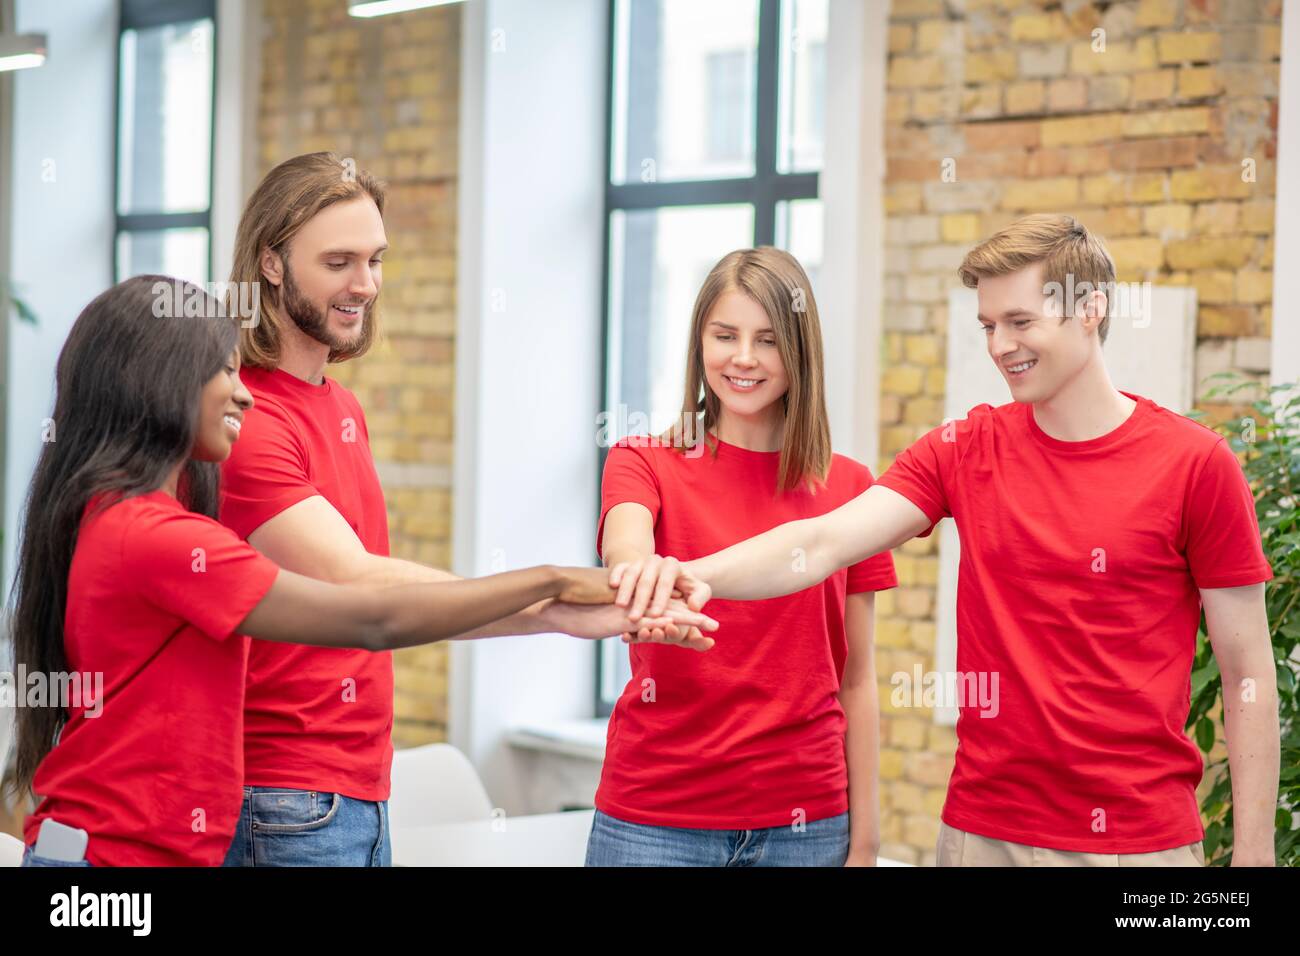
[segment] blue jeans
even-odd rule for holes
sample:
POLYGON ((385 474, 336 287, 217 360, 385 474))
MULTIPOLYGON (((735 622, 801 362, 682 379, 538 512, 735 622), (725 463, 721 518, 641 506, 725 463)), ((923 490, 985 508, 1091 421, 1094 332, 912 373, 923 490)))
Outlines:
POLYGON ((378 867, 391 866, 391 848, 387 803, 358 800, 336 793, 245 786, 238 826, 223 866, 339 866, 378 867))
POLYGON ((725 830, 693 829, 636 824, 620 820, 596 810, 587 850, 586 867, 632 866, 674 866, 681 867, 766 866, 833 867, 842 866, 847 858, 850 834, 848 813, 807 823, 800 831, 789 825, 751 830, 725 830))
POLYGON ((90 867, 94 866, 88 861, 84 860, 73 862, 56 860, 36 855, 32 847, 26 847, 21 863, 21 867, 90 867))

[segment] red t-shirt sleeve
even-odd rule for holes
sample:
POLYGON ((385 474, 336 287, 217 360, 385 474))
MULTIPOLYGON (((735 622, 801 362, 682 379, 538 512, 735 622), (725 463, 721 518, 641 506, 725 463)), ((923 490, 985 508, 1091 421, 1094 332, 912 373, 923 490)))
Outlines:
MULTIPOLYGON (((286 411, 273 401, 260 400, 246 416, 239 440, 233 444, 231 455, 222 467, 220 521, 245 539, 260 526, 294 504, 321 493, 309 479, 307 450, 300 434, 286 411)), ((357 422, 364 432, 364 420, 357 422)))
POLYGON ((924 537, 932 533, 935 524, 943 518, 952 515, 946 480, 952 473, 960 428, 965 423, 953 421, 931 430, 898 455, 894 462, 878 480, 879 484, 901 494, 923 511, 932 524, 917 537, 924 537))
POLYGON ((270 589, 280 568, 219 524, 201 515, 179 509, 146 510, 126 528, 122 543, 123 581, 138 587, 141 598, 165 612, 186 621, 211 638, 222 641, 232 633, 270 589))
POLYGON ((630 446, 624 442, 611 448, 603 469, 601 510, 597 531, 597 553, 603 558, 603 530, 606 517, 610 509, 619 504, 629 502, 641 503, 650 511, 653 519, 657 520, 661 504, 659 483, 645 449, 630 446))
POLYGON ((1185 502, 1183 521, 1186 553, 1189 569, 1198 588, 1236 587, 1264 582, 1274 577, 1263 551, 1252 492, 1239 463, 1225 440, 1220 437, 1192 480, 1185 502))
MULTIPOLYGON (((889 551, 883 551, 851 566, 847 570, 846 593, 850 594, 889 589, 896 587, 898 583, 892 555, 889 551)), ((875 482, 869 469, 864 465, 858 464, 856 494, 861 494, 875 482)))

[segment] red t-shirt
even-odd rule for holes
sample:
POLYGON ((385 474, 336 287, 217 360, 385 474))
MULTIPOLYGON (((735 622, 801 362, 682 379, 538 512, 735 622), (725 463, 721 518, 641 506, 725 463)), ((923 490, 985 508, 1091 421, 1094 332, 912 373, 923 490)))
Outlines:
MULTIPOLYGON (((245 781, 247 785, 336 792, 358 799, 377 801, 389 798, 394 696, 392 652, 326 648, 253 640, 249 658, 245 729, 245 781)), ((389 555, 386 507, 371 453, 363 411, 353 394, 333 380, 315 386, 288 373, 245 366, 240 377, 255 399, 232 453, 223 466, 220 520, 243 538, 292 505, 315 495, 323 496, 351 526, 368 553, 389 555)))
MULTIPOLYGON (((716 646, 704 655, 664 646, 630 645, 632 678, 615 706, 608 726, 606 754, 595 804, 602 812, 633 823, 707 829, 744 829, 791 825, 801 809, 808 823, 847 811, 846 719, 837 697, 848 651, 844 620, 845 594, 891 588, 897 584, 891 556, 885 552, 832 575, 823 582, 795 594, 759 601, 711 600, 707 610, 720 624, 716 646)), ((654 516, 656 553, 688 560, 708 555, 788 521, 822 515, 857 496, 873 483, 867 467, 835 454, 825 485, 815 495, 801 488, 776 496, 780 452, 756 452, 719 442, 716 457, 704 449, 684 455, 671 448, 631 438, 611 449, 604 470, 598 549, 607 512, 621 502, 641 502, 654 516)))
POLYGON ((249 640, 232 633, 269 590, 280 569, 218 523, 184 508, 167 493, 159 491, 123 500, 82 520, 70 569, 64 643, 70 670, 83 676, 81 701, 71 700, 59 741, 38 768, 32 789, 45 798, 24 824, 25 842, 33 846, 45 817, 89 832, 86 858, 95 865, 220 865, 234 836, 242 797, 243 761, 241 739, 245 667, 249 640), (102 695, 94 697, 96 673, 102 674, 102 695))
POLYGON ((1200 608, 1199 589, 1252 585, 1273 576, 1262 550, 1251 490, 1225 440, 1203 426, 1136 395, 1137 407, 1122 425, 1100 438, 1072 443, 1053 439, 1039 428, 1027 403, 975 407, 966 418, 935 428, 902 454, 878 482, 906 496, 934 522, 953 516, 961 538, 957 604, 957 671, 998 678, 996 708, 969 702, 958 711, 958 749, 942 818, 951 826, 987 837, 1065 851, 1113 853, 1153 852, 1188 844, 1204 837, 1194 790, 1204 770, 1199 750, 1184 732, 1200 608))

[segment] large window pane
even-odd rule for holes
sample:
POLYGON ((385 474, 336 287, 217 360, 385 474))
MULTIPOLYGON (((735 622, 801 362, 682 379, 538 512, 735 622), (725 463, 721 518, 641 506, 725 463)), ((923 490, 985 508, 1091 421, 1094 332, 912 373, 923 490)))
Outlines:
POLYGON ((653 434, 668 428, 680 412, 684 386, 684 370, 692 309, 700 287, 712 266, 728 252, 752 244, 753 207, 747 204, 698 207, 675 207, 612 213, 611 226, 609 412, 615 417, 610 423, 627 422, 628 429, 614 428, 613 440, 644 428, 647 420, 653 434))
MULTIPOLYGON (((682 405, 683 374, 693 302, 708 268, 734 248, 773 242, 798 257, 817 291, 822 261, 823 207, 817 196, 825 139, 826 50, 829 0, 614 0, 610 76, 610 185, 607 196, 610 232, 604 441, 639 433, 659 434, 674 422, 682 405)), ((628 680, 627 651, 620 642, 600 643, 597 711, 606 715, 628 680)))
POLYGON ((823 258, 823 202, 819 199, 805 199, 778 203, 776 219, 776 244, 791 253, 800 263, 808 275, 815 294, 819 287, 818 280, 823 258))
POLYGON ((207 228, 185 228, 151 231, 138 231, 119 233, 117 247, 117 281, 140 274, 160 274, 188 280, 202 284, 208 282, 209 236, 207 228))
POLYGON ((828 0, 784 0, 781 13, 781 50, 779 75, 778 142, 777 168, 780 173, 820 171, 823 165, 826 70, 825 63, 828 11, 828 0))
POLYGON ((658 182, 752 176, 755 170, 754 147, 758 0, 619 0, 615 7, 615 28, 612 165, 611 176, 613 183, 658 182))
POLYGON ((118 160, 118 213, 202 212, 209 208, 212 135, 213 26, 210 19, 137 30, 127 29, 121 34, 118 160))

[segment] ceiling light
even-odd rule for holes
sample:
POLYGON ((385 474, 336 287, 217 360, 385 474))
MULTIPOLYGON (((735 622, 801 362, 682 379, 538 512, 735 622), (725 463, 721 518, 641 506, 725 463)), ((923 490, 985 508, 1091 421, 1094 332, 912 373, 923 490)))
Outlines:
POLYGON ((46 60, 46 36, 42 34, 28 34, 24 35, 0 35, 0 71, 10 71, 41 66, 46 60))
POLYGON ((365 0, 365 2, 350 2, 348 11, 351 16, 361 18, 371 18, 459 2, 462 0, 365 0))

